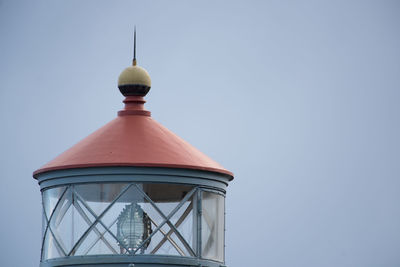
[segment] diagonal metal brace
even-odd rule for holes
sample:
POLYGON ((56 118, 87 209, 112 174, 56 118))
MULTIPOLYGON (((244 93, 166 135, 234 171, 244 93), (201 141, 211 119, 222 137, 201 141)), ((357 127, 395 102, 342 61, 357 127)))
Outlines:
MULTIPOLYGON (((90 207, 86 206, 87 205, 83 202, 82 202, 87 209, 89 210, 96 219, 93 223, 85 232, 75 244, 74 246, 68 254, 68 256, 73 255, 82 243, 86 237, 93 228, 98 222, 102 224, 105 227, 101 220, 100 220, 107 212, 118 200, 132 185, 131 183, 130 185, 126 186, 110 204, 106 207, 102 213, 98 216, 92 211, 90 207)), ((106 228, 111 235, 118 241, 119 241, 117 237, 109 230, 106 228)), ((121 242, 121 244, 125 249, 127 248, 121 242)), ((79 193, 78 195, 75 191, 77 197, 80 198, 79 193)))
MULTIPOLYGON (((182 215, 175 224, 176 229, 177 228, 181 225, 188 215, 192 209, 193 204, 191 202, 182 215)), ((151 251, 151 254, 155 254, 161 247, 166 241, 168 239, 169 241, 169 236, 175 231, 172 229, 171 228, 168 232, 155 248, 151 251)))
MULTIPOLYGON (((165 215, 160 211, 156 205, 157 209, 165 219, 164 220, 153 232, 153 233, 149 235, 133 253, 134 254, 145 245, 147 241, 151 239, 163 225, 167 223, 172 216, 176 213, 193 194, 197 189, 197 187, 195 187, 185 195, 185 196, 177 206, 171 211, 169 215, 165 217, 165 215)), ((141 192, 143 193, 146 198, 153 205, 155 205, 153 201, 135 184, 136 188, 141 192)), ((193 252, 189 245, 190 250, 193 252)))
MULTIPOLYGON (((112 246, 99 230, 98 230, 96 226, 93 229, 94 232, 98 235, 99 239, 98 238, 95 244, 97 243, 97 241, 101 239, 105 244, 114 254, 118 254, 118 253, 112 246)), ((77 210, 79 213, 83 218, 88 225, 89 227, 92 223, 91 220, 79 204, 78 201, 74 201, 74 205, 77 210)), ((86 253, 90 251, 88 249, 88 251, 86 253)), ((81 198, 80 201, 82 201, 81 198)), ((92 245, 91 249, 93 247, 92 245)))
MULTIPOLYGON (((167 233, 161 229, 160 230, 160 231, 168 241, 172 242, 171 243, 181 256, 185 256, 185 255, 184 251, 180 248, 176 242, 167 235, 167 233)), ((157 227, 158 227, 157 223, 149 217, 149 218, 153 224, 157 227)), ((153 254, 155 253, 150 253, 153 254)))

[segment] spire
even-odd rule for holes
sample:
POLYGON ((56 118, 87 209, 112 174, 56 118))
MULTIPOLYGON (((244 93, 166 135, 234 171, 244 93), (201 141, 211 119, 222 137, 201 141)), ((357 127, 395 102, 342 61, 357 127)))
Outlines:
POLYGON ((151 87, 151 79, 147 71, 143 68, 137 65, 136 54, 136 25, 134 28, 134 38, 133 57, 132 66, 125 68, 120 75, 118 81, 118 87, 120 91, 125 97, 130 96, 145 96, 149 91, 151 87))
POLYGON ((136 54, 136 24, 134 27, 134 45, 133 56, 133 60, 132 65, 135 66, 137 65, 136 54))

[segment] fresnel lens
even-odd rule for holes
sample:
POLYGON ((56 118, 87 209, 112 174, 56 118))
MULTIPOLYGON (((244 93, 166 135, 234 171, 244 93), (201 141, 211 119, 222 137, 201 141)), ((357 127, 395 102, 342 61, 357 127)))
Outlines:
MULTIPOLYGON (((132 252, 138 249, 142 242, 146 240, 150 235, 152 233, 151 224, 149 217, 137 203, 132 203, 125 206, 118 218, 117 225, 117 237, 120 243, 119 244, 121 251, 121 253, 125 253, 127 248, 131 252, 132 252)), ((150 238, 145 244, 140 247, 140 252, 143 253, 150 243, 150 238)))

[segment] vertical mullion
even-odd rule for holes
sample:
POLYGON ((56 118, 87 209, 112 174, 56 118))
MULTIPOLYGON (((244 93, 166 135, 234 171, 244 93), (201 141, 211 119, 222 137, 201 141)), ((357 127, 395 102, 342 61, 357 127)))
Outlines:
POLYGON ((200 259, 202 256, 202 191, 203 191, 200 187, 197 192, 197 211, 196 215, 197 219, 197 254, 200 259))
POLYGON ((225 195, 223 198, 224 212, 223 221, 224 219, 224 224, 223 241, 223 252, 222 250, 223 256, 223 261, 225 265, 225 245, 226 223, 226 210, 225 199, 225 195))
MULTIPOLYGON (((48 228, 48 222, 46 214, 45 216, 45 212, 44 208, 42 208, 43 212, 42 217, 43 215, 42 221, 42 225, 44 220, 46 223, 46 225, 44 229, 43 228, 43 224, 42 226, 43 236, 42 234, 42 239, 41 254, 40 259, 43 260, 43 253, 45 240, 48 228)), ((44 207, 43 202, 43 195, 42 198, 42 207, 44 207)))
POLYGON ((192 246, 195 252, 196 252, 196 256, 197 258, 199 257, 198 248, 198 207, 198 191, 193 195, 192 206, 192 229, 192 233, 191 233, 193 237, 192 242, 192 246))
POLYGON ((75 186, 73 185, 71 185, 71 248, 74 244, 74 237, 75 228, 74 226, 75 220, 74 216, 75 218, 74 212, 75 214, 75 193, 74 195, 75 186))

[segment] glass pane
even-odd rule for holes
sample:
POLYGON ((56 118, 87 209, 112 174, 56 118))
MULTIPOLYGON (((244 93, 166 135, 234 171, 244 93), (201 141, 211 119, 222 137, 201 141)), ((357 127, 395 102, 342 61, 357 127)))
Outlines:
MULTIPOLYGON (((155 203, 158 208, 166 217, 170 215, 173 210, 177 207, 186 194, 192 190, 192 186, 168 184, 143 184, 143 190, 155 203)), ((191 255, 169 225, 166 222, 161 228, 160 232, 162 231, 161 235, 158 234, 153 236, 148 246, 144 252, 146 254, 155 254, 174 255, 191 256, 191 255)), ((192 196, 178 210, 170 219, 170 221, 177 229, 181 224, 188 215, 186 210, 189 206, 192 207, 192 196)), ((144 202, 143 207, 152 222, 152 231, 153 231, 164 222, 164 217, 158 212, 151 212, 145 208, 152 204, 144 202)), ((188 231, 185 236, 182 232, 181 234, 189 245, 191 245, 193 231, 188 231)), ((191 227, 193 227, 191 220, 191 227)))
MULTIPOLYGON (((135 251, 139 254, 158 254, 191 256, 184 244, 168 223, 163 224, 160 231, 153 233, 165 220, 193 187, 188 185, 127 183, 105 183, 103 184, 89 184, 75 185, 50 189, 43 192, 44 210, 49 217, 54 212, 49 225, 54 234, 44 236, 45 242, 43 259, 68 255, 72 256, 85 255, 120 254, 129 254, 135 251)), ((196 231, 194 225, 192 197, 177 210, 170 220, 186 242, 196 252, 194 235, 196 231)), ((47 227, 44 220, 43 227, 47 227)))
POLYGON ((56 242, 50 230, 49 229, 46 233, 44 242, 43 247, 43 249, 42 260, 55 258, 65 256, 65 254, 64 253, 56 243, 56 242))
POLYGON ((90 231, 84 240, 82 244, 78 249, 75 255, 90 255, 111 254, 119 254, 118 249, 116 245, 117 243, 116 241, 100 223, 97 223, 90 231))
POLYGON ((93 184, 75 185, 74 187, 77 197, 78 198, 86 203, 91 211, 93 211, 98 217, 108 206, 128 185, 124 183, 120 183, 118 184, 93 184))
MULTIPOLYGON (((172 241, 170 242, 175 244, 174 247, 175 249, 179 248, 183 253, 182 257, 183 256, 188 256, 188 257, 192 256, 188 249, 184 244, 182 240, 177 236, 175 232, 173 232, 170 237, 172 241)), ((186 243, 189 243, 187 240, 186 243)))
POLYGON ((201 220, 202 226, 202 257, 205 258, 220 261, 224 261, 224 196, 214 193, 205 191, 202 194, 202 216, 201 220))
POLYGON ((76 243, 85 232, 93 223, 95 219, 94 215, 86 208, 85 203, 79 200, 75 197, 74 196, 73 206, 71 207, 73 210, 73 214, 72 212, 73 217, 72 219, 73 223, 73 227, 71 230, 73 234, 73 239, 76 243))
MULTIPOLYGON (((184 203, 182 207, 180 208, 170 220, 172 224, 174 224, 177 229, 181 235, 186 241, 186 242, 191 248, 195 252, 196 245, 194 242, 195 239, 193 237, 195 236, 196 232, 193 225, 193 195, 188 201, 184 203)), ((174 241, 178 243, 182 243, 182 248, 185 252, 185 256, 192 256, 188 249, 184 246, 182 241, 178 237, 175 233, 172 236, 174 241)))
POLYGON ((42 237, 43 239, 46 232, 47 224, 47 220, 44 212, 43 210, 42 219, 42 237))
POLYGON ((66 193, 67 187, 56 187, 58 188, 53 188, 43 191, 42 195, 43 203, 43 222, 42 229, 44 241, 43 244, 43 248, 42 259, 47 259, 65 256, 65 249, 61 248, 61 244, 56 242, 53 235, 50 230, 51 224, 47 228, 47 219, 49 219, 54 211, 53 219, 51 220, 55 221, 60 210, 66 198, 66 193), (57 205, 57 209, 55 209, 57 205))
POLYGON ((117 245, 118 243, 116 237, 117 234, 115 225, 117 221, 118 216, 125 205, 122 200, 126 194, 121 195, 121 193, 129 187, 129 184, 120 183, 116 184, 96 184, 74 185, 76 200, 76 207, 81 219, 86 223, 80 228, 81 232, 79 233, 75 229, 75 233, 80 239, 90 226, 91 228, 77 245, 73 255, 89 255, 112 254, 122 253, 117 245), (98 217, 99 219, 95 226, 91 227, 98 217), (107 231, 112 231, 113 235, 107 231))
MULTIPOLYGON (((147 255, 148 254, 165 255, 179 255, 179 253, 175 250, 170 242, 166 240, 162 240, 164 239, 164 233, 163 235, 161 231, 158 231, 151 239, 151 241, 149 245, 146 250, 147 255)), ((165 233, 169 232, 168 227, 166 227, 161 230, 165 233)))
POLYGON ((48 219, 49 219, 57 203, 64 191, 65 191, 66 187, 56 187, 58 188, 53 188, 43 191, 42 196, 44 208, 45 213, 48 219))
POLYGON ((74 216, 72 208, 72 191, 69 187, 60 200, 59 203, 55 209, 54 208, 53 215, 49 223, 49 227, 51 228, 53 236, 64 251, 67 253, 70 251, 74 244, 73 231, 72 233, 73 225, 73 218, 74 216))
POLYGON ((196 251, 196 245, 194 236, 195 236, 197 229, 196 230, 193 224, 194 217, 193 219, 193 209, 191 204, 190 206, 186 207, 183 214, 182 213, 181 218, 178 222, 177 227, 178 230, 185 239, 190 246, 191 244, 193 251, 196 251))

